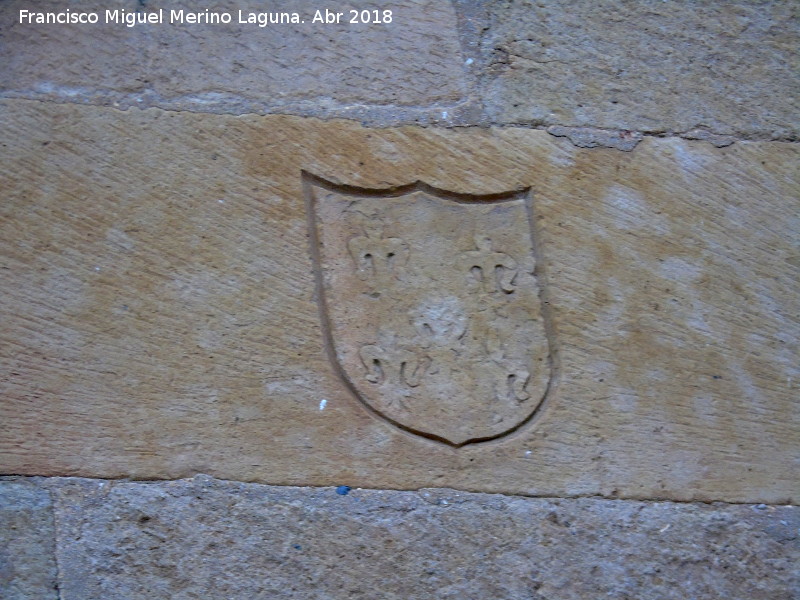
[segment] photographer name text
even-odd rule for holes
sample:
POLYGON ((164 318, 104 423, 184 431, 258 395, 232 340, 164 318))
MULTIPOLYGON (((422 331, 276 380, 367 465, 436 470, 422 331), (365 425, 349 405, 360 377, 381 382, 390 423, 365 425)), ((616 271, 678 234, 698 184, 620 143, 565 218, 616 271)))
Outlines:
POLYGON ((95 12, 80 12, 67 9, 60 12, 39 12, 27 10, 19 10, 19 23, 24 24, 91 25, 101 23, 128 26, 172 24, 181 25, 213 25, 238 24, 265 27, 273 25, 302 24, 308 22, 317 25, 352 24, 367 24, 380 25, 393 23, 393 11, 389 9, 377 10, 352 10, 338 11, 326 8, 314 11, 313 15, 302 15, 296 12, 252 12, 240 10, 235 13, 210 11, 209 9, 198 11, 156 9, 151 11, 135 11, 118 9, 95 12))

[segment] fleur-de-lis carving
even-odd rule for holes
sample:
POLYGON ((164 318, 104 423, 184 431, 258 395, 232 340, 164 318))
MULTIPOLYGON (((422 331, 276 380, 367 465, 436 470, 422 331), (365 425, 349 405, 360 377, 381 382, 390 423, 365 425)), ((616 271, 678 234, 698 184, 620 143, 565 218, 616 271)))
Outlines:
POLYGON ((365 235, 352 238, 348 243, 348 249, 356 265, 356 272, 361 280, 373 280, 377 283, 386 283, 391 277, 398 277, 408 260, 409 248, 406 242, 399 238, 393 237, 383 237, 383 223, 378 219, 374 217, 363 219, 363 227, 365 235))
POLYGON ((474 239, 477 249, 469 251, 463 253, 467 269, 483 283, 484 290, 489 294, 501 290, 507 293, 513 292, 515 288, 515 280, 518 270, 517 261, 507 254, 494 250, 491 239, 484 235, 476 235, 474 239))
POLYGON ((511 396, 519 402, 526 400, 531 397, 526 388, 526 387, 530 379, 530 373, 528 370, 520 368, 507 375, 507 384, 509 396, 511 396))
POLYGON ((498 337, 489 335, 485 343, 486 349, 490 359, 495 365, 493 369, 498 380, 498 384, 496 389, 498 399, 522 402, 530 398, 527 386, 531 377, 530 371, 520 365, 507 360, 503 345, 498 337))
POLYGON ((411 387, 417 387, 420 383, 421 376, 427 366, 421 363, 416 354, 408 350, 393 348, 386 349, 376 344, 371 344, 362 347, 359 351, 359 356, 365 369, 365 379, 372 383, 382 383, 387 382, 397 384, 405 384, 411 387))

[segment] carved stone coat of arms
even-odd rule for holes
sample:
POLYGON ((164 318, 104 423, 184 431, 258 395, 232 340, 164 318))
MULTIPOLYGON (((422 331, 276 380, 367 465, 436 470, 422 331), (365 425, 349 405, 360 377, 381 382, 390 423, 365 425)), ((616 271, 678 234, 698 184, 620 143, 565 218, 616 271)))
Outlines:
POLYGON ((385 190, 372 190, 332 184, 315 176, 304 175, 322 318, 332 362, 346 384, 368 409, 400 429, 457 447, 504 436, 531 420, 540 408, 550 387, 552 366, 549 320, 542 298, 542 285, 529 194, 521 192, 489 196, 469 196, 445 192, 421 183, 385 190))

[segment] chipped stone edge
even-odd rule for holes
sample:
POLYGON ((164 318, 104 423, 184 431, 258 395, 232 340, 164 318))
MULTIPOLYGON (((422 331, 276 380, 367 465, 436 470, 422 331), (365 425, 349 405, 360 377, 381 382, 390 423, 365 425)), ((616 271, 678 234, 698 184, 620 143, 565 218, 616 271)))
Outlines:
POLYGON ((567 137, 576 147, 585 148, 593 148, 597 147, 614 148, 626 152, 632 151, 644 137, 641 132, 622 130, 612 130, 584 127, 568 127, 557 125, 546 128, 546 132, 556 137, 567 137))
POLYGON ((589 127, 570 127, 559 125, 553 125, 546 128, 546 132, 556 137, 567 137, 576 147, 585 148, 612 148, 626 152, 632 151, 646 137, 677 137, 694 141, 706 141, 718 148, 730 146, 738 140, 735 136, 717 134, 703 128, 695 128, 686 132, 677 132, 670 134, 646 134, 639 131, 608 129, 589 127))

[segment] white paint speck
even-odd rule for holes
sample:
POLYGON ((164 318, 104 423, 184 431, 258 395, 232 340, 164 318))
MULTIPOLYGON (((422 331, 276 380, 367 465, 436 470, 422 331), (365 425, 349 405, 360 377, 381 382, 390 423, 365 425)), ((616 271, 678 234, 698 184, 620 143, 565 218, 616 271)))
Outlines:
POLYGON ((324 410, 327 404, 327 399, 322 399, 320 402, 319 406, 319 410, 321 411, 324 410))
POLYGON ((224 203, 225 201, 224 199, 220 199, 219 198, 218 203, 224 203))
POLYGON ((94 269, 94 270, 99 272, 101 270, 99 266, 95 266, 94 269))
POLYGON ((443 111, 442 113, 442 117, 443 119, 447 119, 448 115, 448 113, 447 111, 443 111))
POLYGON ((530 456, 532 453, 532 451, 530 450, 526 450, 525 454, 526 456, 530 456))
POLYGON ((469 66, 469 65, 473 64, 474 60, 472 58, 468 58, 465 62, 465 65, 469 66))
POLYGON ((667 525, 658 531, 661 533, 663 533, 667 531, 671 526, 671 524, 667 524, 667 525))

